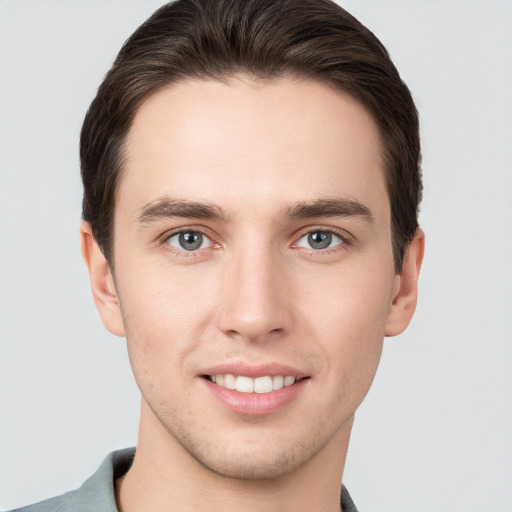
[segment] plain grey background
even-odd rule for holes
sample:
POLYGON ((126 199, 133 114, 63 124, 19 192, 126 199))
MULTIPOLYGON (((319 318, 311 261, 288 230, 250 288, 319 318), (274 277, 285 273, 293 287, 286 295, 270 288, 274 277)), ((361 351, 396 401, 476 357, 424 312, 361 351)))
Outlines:
MULTIPOLYGON (((420 112, 423 138, 425 197, 420 220, 428 238, 417 313, 407 333, 386 341, 382 362, 373 387, 357 415, 344 481, 362 512, 512 512, 512 1, 504 0, 426 1, 350 0, 339 2, 379 35, 413 93, 420 112)), ((0 510, 37 501, 81 485, 110 450, 136 444, 139 398, 122 340, 104 330, 92 301, 86 271, 80 257, 78 233, 81 197, 78 161, 78 134, 85 111, 122 42, 162 2, 154 0, 0 0, 0 510)))

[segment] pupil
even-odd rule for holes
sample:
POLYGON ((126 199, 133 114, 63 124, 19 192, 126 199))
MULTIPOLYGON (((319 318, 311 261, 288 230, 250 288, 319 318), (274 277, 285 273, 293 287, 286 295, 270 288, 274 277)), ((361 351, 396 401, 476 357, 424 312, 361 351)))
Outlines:
POLYGON ((308 241, 312 248, 319 249, 323 249, 327 248, 330 244, 332 240, 332 234, 325 232, 315 232, 308 235, 308 241))
POLYGON ((186 250, 193 250, 197 249, 201 246, 202 242, 202 236, 200 233, 190 232, 180 233, 179 239, 180 245, 186 250))

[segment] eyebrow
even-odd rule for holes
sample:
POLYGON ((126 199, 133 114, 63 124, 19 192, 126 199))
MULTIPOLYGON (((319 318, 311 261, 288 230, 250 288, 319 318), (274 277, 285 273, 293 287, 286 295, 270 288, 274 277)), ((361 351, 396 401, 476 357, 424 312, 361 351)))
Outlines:
POLYGON ((149 203, 142 208, 137 221, 142 224, 157 220, 168 218, 177 217, 207 219, 226 221, 229 219, 229 215, 218 206, 210 203, 176 199, 165 196, 149 203))
MULTIPOLYGON (((149 203, 142 208, 138 218, 140 225, 157 220, 176 217, 206 219, 226 222, 232 217, 221 208, 213 203, 192 201, 172 198, 164 196, 149 203)), ((348 198, 333 198, 331 199, 321 199, 310 202, 300 202, 283 209, 281 213, 282 218, 293 219, 303 219, 319 217, 361 217, 372 224, 373 216, 369 208, 357 200, 348 198)))
POLYGON ((311 202, 301 202, 284 209, 282 213, 285 218, 300 219, 319 217, 361 217, 369 223, 373 223, 373 216, 369 208, 357 200, 349 198, 334 198, 330 199, 321 199, 311 202))

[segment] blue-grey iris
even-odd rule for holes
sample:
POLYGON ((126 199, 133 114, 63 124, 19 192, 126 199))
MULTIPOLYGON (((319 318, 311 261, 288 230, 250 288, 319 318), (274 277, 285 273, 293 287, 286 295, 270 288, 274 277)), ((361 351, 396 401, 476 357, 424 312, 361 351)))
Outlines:
POLYGON ((332 241, 332 234, 328 232, 316 231, 318 232, 313 232, 308 235, 308 242, 312 248, 317 249, 323 249, 328 248, 332 241))
POLYGON ((189 251, 195 250, 201 247, 203 240, 203 234, 196 232, 184 232, 179 235, 179 243, 182 248, 189 251))

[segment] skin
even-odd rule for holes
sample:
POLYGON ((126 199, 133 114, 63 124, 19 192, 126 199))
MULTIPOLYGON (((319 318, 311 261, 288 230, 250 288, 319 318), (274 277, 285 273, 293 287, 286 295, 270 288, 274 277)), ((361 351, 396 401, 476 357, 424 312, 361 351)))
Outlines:
POLYGON ((409 248, 401 274, 394 272, 389 209, 378 128, 364 108, 351 98, 318 83, 285 78, 266 83, 236 76, 228 84, 211 81, 186 81, 161 91, 146 100, 138 111, 128 138, 126 163, 116 198, 114 252, 115 280, 86 223, 82 224, 82 247, 97 307, 108 330, 126 338, 131 362, 142 396, 139 440, 134 465, 117 486, 118 507, 124 512, 151 510, 234 510, 238 511, 339 510, 340 483, 354 414, 369 388, 378 366, 384 337, 399 334, 407 327, 416 306, 417 283, 423 252, 423 233, 419 230, 409 248), (207 367, 228 362, 253 364, 280 363, 297 368, 308 377, 297 397, 274 413, 256 415, 234 413, 209 392, 201 373, 207 367), (202 247, 188 252, 179 245, 179 230, 204 234, 202 247), (219 215, 206 218, 183 208, 182 201, 206 204, 219 215), (332 233, 331 245, 324 249, 312 248, 308 233, 332 233), (330 201, 345 202, 339 215, 325 206, 330 201), (298 205, 313 203, 318 207, 297 217, 298 205), (347 200, 363 209, 346 210, 347 200), (178 203, 181 216, 169 215, 178 203))

